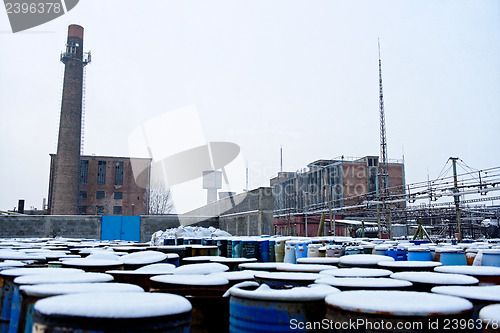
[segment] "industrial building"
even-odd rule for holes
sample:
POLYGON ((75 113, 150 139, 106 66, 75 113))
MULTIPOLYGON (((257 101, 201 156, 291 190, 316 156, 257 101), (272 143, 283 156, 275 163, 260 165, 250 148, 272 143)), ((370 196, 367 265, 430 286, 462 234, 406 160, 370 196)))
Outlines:
POLYGON ((150 177, 151 158, 136 158, 97 156, 82 156, 82 129, 85 89, 84 91, 85 68, 91 61, 90 52, 83 52, 84 28, 78 25, 69 25, 66 48, 59 58, 65 66, 57 151, 56 155, 51 153, 48 202, 48 213, 54 215, 103 214, 108 215, 136 215, 148 213, 148 196, 150 177), (132 162, 135 168, 144 171, 135 177, 132 171, 132 162))
MULTIPOLYGON (((275 232, 285 234, 306 235, 306 223, 310 222, 307 235, 315 234, 319 225, 319 219, 322 213, 333 211, 333 217, 338 220, 342 220, 348 215, 365 216, 365 210, 371 202, 377 202, 381 195, 379 183, 379 161, 378 156, 367 156, 360 158, 346 158, 342 156, 337 158, 326 160, 318 160, 310 163, 306 169, 295 172, 281 172, 275 177, 270 180, 270 185, 273 189, 274 201, 275 232)), ((390 160, 387 164, 389 187, 384 195, 394 201, 405 196, 405 183, 404 162, 397 160, 390 160)), ((342 223, 338 222, 336 226, 336 235, 343 235, 347 233, 348 222, 342 223)), ((405 199, 392 205, 402 208, 406 205, 405 199)), ((330 220, 326 231, 331 232, 330 220)))
MULTIPOLYGON (((139 215, 148 213, 148 194, 151 163, 151 159, 147 158, 110 157, 106 156, 81 156, 78 178, 78 214, 89 215, 99 214, 110 215, 139 215), (132 168, 132 164, 137 168, 144 170, 135 180, 132 168)), ((57 157, 55 154, 51 154, 51 162, 49 188, 49 202, 52 202, 52 198, 54 185, 54 170, 57 157)), ((50 213, 51 207, 48 208, 50 213)))

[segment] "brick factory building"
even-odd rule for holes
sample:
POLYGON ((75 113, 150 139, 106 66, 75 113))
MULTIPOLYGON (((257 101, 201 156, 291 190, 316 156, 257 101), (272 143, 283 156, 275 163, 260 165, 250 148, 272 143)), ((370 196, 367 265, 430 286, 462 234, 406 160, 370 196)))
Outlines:
MULTIPOLYGON (((319 224, 319 219, 322 213, 328 214, 331 209, 335 219, 343 219, 349 215, 366 216, 366 210, 374 207, 368 203, 379 201, 379 165, 378 156, 368 156, 360 158, 346 158, 342 157, 329 160, 318 160, 309 164, 307 169, 295 172, 281 172, 275 177, 270 180, 270 185, 273 189, 274 201, 274 209, 275 231, 282 234, 293 235, 305 235, 307 217, 309 224, 308 235, 315 235, 319 224)), ((389 200, 397 201, 405 194, 405 186, 404 165, 402 161, 391 161, 388 165, 389 191, 389 200)), ((335 235, 346 235, 346 228, 342 223, 337 223, 335 235)), ((393 203, 400 208, 405 205, 405 201, 393 203)), ((327 222, 327 230, 331 226, 327 222)))
MULTIPOLYGON (((134 158, 99 156, 81 156, 79 166, 79 172, 76 176, 78 179, 78 214, 89 215, 99 214, 110 215, 133 215, 148 214, 148 196, 150 177, 151 159, 147 158, 134 158), (134 169, 144 170, 136 179, 133 174, 132 163, 134 164, 134 169)), ((54 170, 57 157, 55 154, 51 154, 51 163, 49 185, 49 215, 51 212, 51 207, 54 185, 54 170)))

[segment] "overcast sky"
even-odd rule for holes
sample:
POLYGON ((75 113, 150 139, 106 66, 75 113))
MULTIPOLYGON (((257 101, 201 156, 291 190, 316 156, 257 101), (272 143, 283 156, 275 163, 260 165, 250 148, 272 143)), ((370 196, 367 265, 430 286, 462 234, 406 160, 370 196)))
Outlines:
POLYGON ((404 153, 407 184, 437 177, 449 156, 457 156, 476 170, 500 165, 500 0, 372 0, 252 1, 233 0, 175 1, 83 0, 63 17, 23 32, 12 34, 6 12, 0 12, 0 210, 13 209, 20 198, 26 199, 26 208, 41 206, 48 193, 49 156, 56 148, 64 65, 58 61, 65 44, 68 24, 76 23, 85 27, 84 50, 92 50, 92 63, 87 67, 84 154, 129 156, 128 136, 140 125, 167 112, 188 106, 195 106, 207 141, 229 141, 241 146, 240 159, 248 165, 250 188, 267 185, 280 168, 280 146, 283 145, 283 170, 296 171, 312 161, 340 156, 379 155, 378 51, 377 37, 381 43, 388 151, 389 158, 401 159, 404 153))

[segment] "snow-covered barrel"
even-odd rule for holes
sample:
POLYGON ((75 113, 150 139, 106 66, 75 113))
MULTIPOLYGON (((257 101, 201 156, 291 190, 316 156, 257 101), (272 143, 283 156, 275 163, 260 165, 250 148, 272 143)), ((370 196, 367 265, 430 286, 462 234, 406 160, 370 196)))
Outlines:
POLYGON ((439 286, 431 289, 432 293, 448 295, 460 297, 467 299, 472 302, 474 306, 473 319, 477 319, 479 311, 484 307, 491 304, 495 304, 500 303, 500 286, 439 286))
POLYGON ((43 274, 25 275, 14 278, 14 292, 12 298, 9 326, 9 332, 15 333, 23 331, 18 329, 19 323, 24 323, 26 318, 27 310, 26 298, 23 294, 21 290, 23 286, 66 283, 103 283, 113 281, 113 277, 111 275, 102 273, 89 273, 67 274, 62 274, 59 272, 55 272, 51 274, 43 274))
POLYGON ((158 263, 141 267, 135 270, 112 270, 105 272, 113 276, 114 281, 122 283, 128 283, 136 285, 141 287, 145 291, 149 291, 151 287, 151 282, 150 277, 163 274, 167 275, 171 275, 176 267, 174 265, 166 263, 158 263))
POLYGON ((465 253, 462 248, 450 247, 444 247, 442 248, 436 248, 436 253, 440 253, 439 257, 439 261, 445 265, 467 265, 467 261, 466 258, 465 253))
POLYGON ((219 263, 225 265, 229 267, 229 271, 238 271, 239 269, 239 265, 241 264, 248 263, 257 262, 257 259, 253 258, 236 258, 218 257, 214 257, 210 259, 210 262, 219 263))
POLYGON ((297 261, 298 264, 319 264, 326 265, 337 266, 339 261, 339 258, 335 257, 309 257, 305 258, 299 258, 297 261))
POLYGON ((124 265, 124 270, 134 270, 147 265, 159 263, 167 263, 169 255, 159 251, 145 250, 147 251, 141 251, 128 254, 121 257, 119 259, 124 265))
POLYGON ((408 290, 412 287, 412 283, 408 281, 388 278, 336 278, 332 276, 330 277, 321 277, 314 282, 320 284, 325 284, 330 285, 339 289, 343 291, 348 290, 408 290))
MULTIPOLYGON (((62 274, 60 275, 83 273, 83 270, 77 269, 51 268, 18 268, 16 269, 11 269, 0 272, 3 279, 2 296, 0 310, 0 318, 1 332, 8 332, 13 305, 12 307, 13 301, 19 299, 19 286, 14 283, 14 279, 21 276, 28 275, 57 274, 62 274)), ((18 311, 19 305, 17 305, 16 311, 18 311)))
MULTIPOLYGON (((229 286, 229 281, 225 278, 216 276, 197 274, 189 275, 162 275, 151 277, 151 291, 159 292, 171 293, 187 297, 193 306, 191 326, 194 332, 226 332, 228 327, 229 313, 229 301, 227 297, 223 297, 229 286)), ((197 264, 201 266, 206 264, 197 264)), ((193 267, 198 265, 189 265, 193 267)))
POLYGON ((286 288, 301 286, 306 286, 314 282, 318 277, 319 279, 319 274, 315 273, 309 273, 287 272, 257 272, 254 277, 257 282, 261 283, 266 284, 271 287, 279 289, 286 288))
POLYGON ((342 268, 335 270, 328 270, 320 272, 320 276, 330 276, 342 278, 354 278, 383 277, 389 277, 393 272, 389 270, 385 269, 365 268, 342 268))
POLYGON ((430 248, 422 246, 415 246, 413 247, 409 247, 408 250, 407 260, 410 261, 432 261, 432 257, 430 248))
POLYGON ((500 304, 496 304, 494 305, 490 305, 485 307, 480 311, 479 316, 482 325, 483 333, 496 333, 500 332, 500 304))
POLYGON ((78 258, 74 259, 70 259, 62 261, 62 268, 74 268, 81 269, 87 272, 99 272, 103 273, 109 270, 124 270, 124 263, 118 260, 99 259, 78 258))
POLYGON ((118 331, 135 332, 190 332, 190 327, 192 306, 186 298, 177 295, 157 293, 131 292, 103 292, 99 293, 83 293, 64 295, 46 298, 39 301, 35 304, 35 311, 33 317, 33 332, 49 332, 53 331, 72 332, 114 332, 118 331))
POLYGON ((355 254, 350 255, 346 255, 339 258, 339 267, 343 267, 346 268, 350 267, 373 268, 378 268, 377 264, 382 261, 395 261, 395 259, 391 257, 382 255, 355 254))
POLYGON ((500 285, 500 267, 482 266, 465 266, 460 265, 456 266, 442 266, 434 268, 434 271, 444 273, 448 273, 463 274, 473 276, 479 280, 479 285, 500 285))
POLYGON ((20 287, 21 293, 23 296, 23 307, 22 311, 25 311, 25 315, 21 314, 18 330, 18 332, 32 333, 33 323, 34 304, 41 299, 53 296, 77 293, 102 292, 142 292, 141 288, 135 285, 109 282, 104 283, 60 283, 52 284, 30 285, 24 285, 20 287))
POLYGON ((433 271, 437 267, 442 266, 442 263, 433 261, 382 261, 377 264, 381 268, 390 270, 394 272, 415 271, 433 271))
POLYGON ((418 332, 447 332, 445 324, 453 321, 466 320, 471 320, 473 304, 467 300, 458 297, 411 291, 376 291, 360 290, 358 291, 349 291, 328 295, 325 300, 327 307, 326 318, 329 324, 329 332, 403 332, 407 333, 418 332))
POLYGON ((427 292, 431 290, 434 286, 456 285, 469 286, 478 285, 479 280, 474 277, 466 275, 460 274, 452 274, 432 272, 399 272, 391 275, 390 277, 395 279, 399 279, 409 281, 413 283, 413 290, 418 291, 423 291, 427 292))
POLYGON ((483 250, 482 259, 482 265, 485 266, 491 266, 500 267, 500 248, 495 248, 497 249, 489 249, 483 250))
POLYGON ((324 318, 326 310, 324 300, 327 295, 339 292, 339 290, 333 287, 324 285, 312 285, 308 287, 296 287, 291 289, 281 290, 272 289, 268 286, 264 284, 257 288, 258 284, 254 284, 253 286, 243 287, 234 286, 230 291, 230 332, 234 333, 253 332, 300 332, 306 330, 300 327, 306 323, 321 322, 324 318))

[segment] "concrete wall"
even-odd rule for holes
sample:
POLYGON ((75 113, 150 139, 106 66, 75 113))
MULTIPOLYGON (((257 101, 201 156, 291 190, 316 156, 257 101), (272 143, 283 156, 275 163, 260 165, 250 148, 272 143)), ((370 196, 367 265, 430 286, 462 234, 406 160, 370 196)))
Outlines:
POLYGON ((13 215, 11 216, 0 216, 0 237, 5 238, 16 238, 49 237, 60 236, 70 238, 83 238, 100 239, 101 231, 101 220, 100 216, 51 216, 47 215, 35 216, 27 216, 13 215))
MULTIPOLYGON (((182 225, 199 226, 207 227, 211 226, 225 230, 234 235, 251 235, 272 234, 273 212, 272 188, 259 188, 251 191, 220 200, 183 215, 141 216, 140 237, 141 242, 149 242, 153 233, 159 230, 164 230, 182 225)), ((10 216, 0 216, 0 238, 15 238, 50 237, 59 236, 69 238, 82 238, 101 239, 101 217, 88 215, 70 216, 40 215, 36 216, 28 215, 14 215, 10 216)))
POLYGON ((273 202, 272 189, 268 187, 263 187, 220 200, 184 214, 186 216, 205 218, 217 216, 219 221, 219 228, 228 232, 236 236, 270 234, 272 233, 273 213, 273 202))

